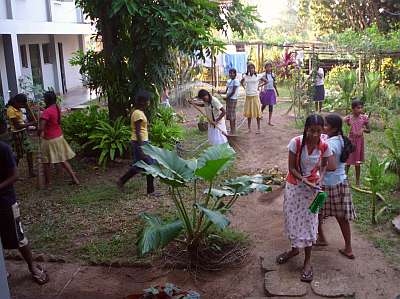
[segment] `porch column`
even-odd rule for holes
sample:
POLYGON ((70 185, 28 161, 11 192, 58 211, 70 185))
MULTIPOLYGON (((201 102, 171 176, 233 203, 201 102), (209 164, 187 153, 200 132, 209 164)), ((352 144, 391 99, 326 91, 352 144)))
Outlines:
POLYGON ((11 92, 10 96, 14 96, 19 92, 19 88, 18 79, 22 76, 21 67, 21 61, 18 42, 17 34, 12 34, 6 35, 6 33, 3 37, 4 54, 5 58, 6 66, 6 70, 8 83, 8 87, 11 92))
POLYGON ((59 61, 58 48, 57 42, 55 40, 55 36, 53 35, 49 35, 50 41, 50 52, 52 61, 54 80, 54 90, 57 94, 61 94, 62 93, 61 86, 62 86, 61 79, 60 65, 59 61))
POLYGON ((14 19, 15 13, 15 4, 14 2, 16 1, 10 0, 5 0, 6 6, 6 11, 7 19, 14 19))

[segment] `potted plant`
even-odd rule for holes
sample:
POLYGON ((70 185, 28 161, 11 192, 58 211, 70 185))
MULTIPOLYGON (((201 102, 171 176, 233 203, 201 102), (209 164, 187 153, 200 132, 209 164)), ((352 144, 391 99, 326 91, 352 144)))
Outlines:
POLYGON ((203 115, 199 115, 198 118, 198 129, 202 132, 208 131, 208 123, 207 118, 203 115))

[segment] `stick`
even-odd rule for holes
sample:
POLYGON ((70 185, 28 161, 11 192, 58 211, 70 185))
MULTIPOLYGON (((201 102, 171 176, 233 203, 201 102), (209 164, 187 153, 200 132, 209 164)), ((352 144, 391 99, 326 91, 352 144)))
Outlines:
MULTIPOLYGON (((39 134, 38 139, 38 148, 37 155, 38 173, 38 177, 37 175, 38 181, 37 180, 38 185, 38 189, 43 189, 45 184, 44 179, 44 172, 42 160, 41 143, 41 137, 39 134)), ((40 116, 38 115, 37 120, 37 130, 39 130, 40 122, 40 116)), ((40 111, 37 113, 40 114, 40 111)))

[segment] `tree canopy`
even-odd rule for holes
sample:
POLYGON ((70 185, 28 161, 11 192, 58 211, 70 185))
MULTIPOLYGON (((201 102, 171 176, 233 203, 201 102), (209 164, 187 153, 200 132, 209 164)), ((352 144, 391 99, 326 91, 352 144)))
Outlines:
POLYGON ((219 31, 226 34, 229 30, 242 34, 247 30, 251 30, 257 20, 256 7, 244 5, 239 0, 225 1, 191 0, 187 1, 179 0, 77 0, 76 4, 82 8, 84 13, 91 19, 97 30, 97 38, 103 42, 103 50, 99 52, 91 51, 80 57, 81 72, 86 75, 92 88, 99 89, 108 100, 111 119, 124 114, 135 93, 140 89, 146 89, 156 93, 168 80, 172 74, 176 60, 173 53, 179 52, 201 59, 208 53, 221 51, 224 47, 224 43, 214 34, 219 31))
POLYGON ((300 0, 299 7, 299 14, 303 24, 311 16, 313 22, 321 33, 342 32, 349 28, 355 31, 361 31, 369 27, 373 24, 377 24, 379 31, 388 31, 395 28, 399 24, 400 17, 378 11, 382 8, 389 12, 394 12, 400 10, 395 1, 389 0, 382 1, 380 0, 338 0, 334 1, 328 0, 300 0))

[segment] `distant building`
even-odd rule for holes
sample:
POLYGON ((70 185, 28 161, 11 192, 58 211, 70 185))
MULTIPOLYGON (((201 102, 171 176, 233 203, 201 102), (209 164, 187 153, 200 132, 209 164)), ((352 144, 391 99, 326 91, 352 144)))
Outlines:
POLYGON ((58 94, 63 94, 82 86, 81 78, 78 67, 74 67, 69 64, 69 60, 74 52, 85 49, 85 35, 92 34, 91 25, 85 22, 81 10, 75 7, 75 0, 0 0, 0 96, 7 102, 11 96, 21 91, 20 80, 27 82, 29 77, 34 85, 40 86, 44 89, 53 88, 58 94))

